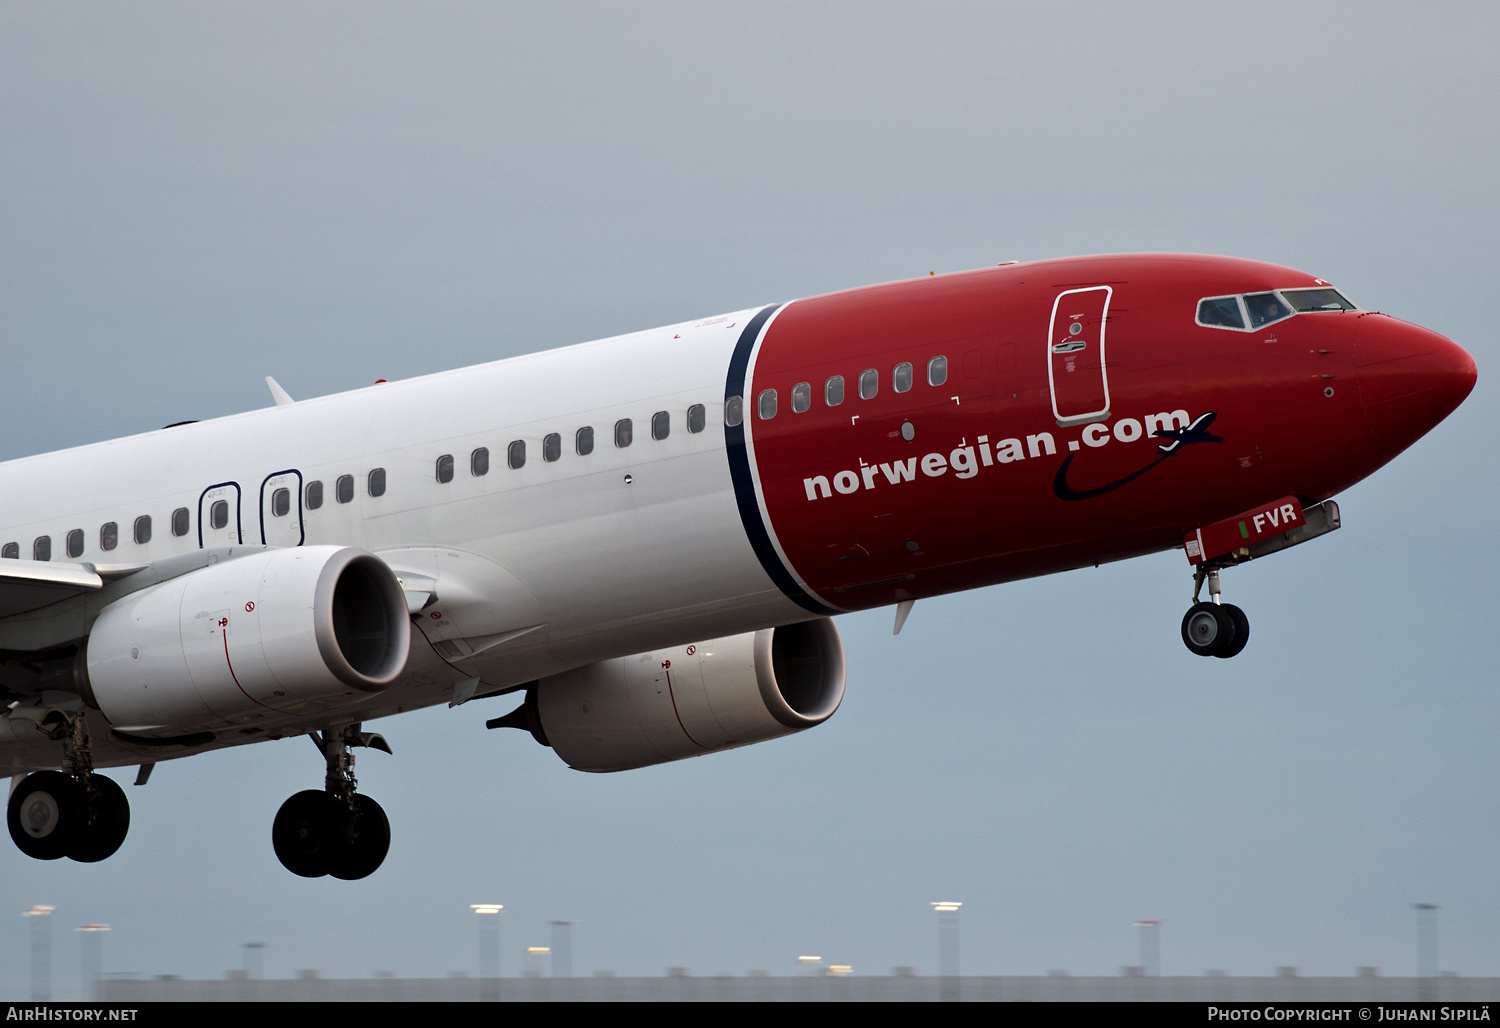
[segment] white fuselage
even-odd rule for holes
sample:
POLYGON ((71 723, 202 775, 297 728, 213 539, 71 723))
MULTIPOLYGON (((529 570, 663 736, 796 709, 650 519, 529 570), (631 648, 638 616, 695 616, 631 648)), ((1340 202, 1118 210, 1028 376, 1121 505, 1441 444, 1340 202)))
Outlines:
MULTIPOLYGON (((37 537, 50 537, 51 560, 111 565, 152 564, 205 547, 343 544, 375 552, 412 581, 433 580, 435 596, 417 619, 408 673, 380 694, 358 697, 340 717, 357 721, 451 699, 456 684, 477 675, 481 695, 610 657, 810 618, 771 583, 745 538, 725 456, 724 383, 731 352, 752 310, 240 414, 0 464, 0 543, 17 542, 20 556, 30 560, 37 537), (231 504, 226 527, 215 529, 209 507, 216 498, 231 504), (293 499, 288 514, 275 514, 271 496, 284 485, 293 499), (616 446, 614 425, 623 418, 633 422, 631 445, 616 446), (132 527, 143 514, 153 519, 150 541, 135 542, 132 527), (671 420, 666 438, 652 438, 652 416, 664 410, 671 420), (101 550, 101 525, 117 524, 118 546, 101 550), (339 503, 336 482, 346 474, 354 480, 353 499, 339 503), (525 466, 507 466, 508 446, 525 442, 525 466), (704 430, 688 431, 687 410, 703 404, 704 430), (471 453, 489 450, 489 472, 472 474, 471 453), (321 507, 306 509, 307 484, 323 483, 321 507), (544 438, 561 435, 561 456, 544 461, 544 438), (576 453, 577 432, 592 427, 593 452, 576 453), (384 468, 385 493, 370 496, 369 473, 384 468), (188 509, 190 530, 174 536, 172 513, 188 509), (437 460, 452 454, 453 480, 438 481, 437 460), (67 534, 82 529, 83 553, 67 554, 67 534)), ((95 757, 102 766, 141 759, 100 745, 95 757)), ((261 727, 275 736, 316 728, 293 720, 261 727)), ((0 743, 18 754, 27 741, 12 735, 0 743)))

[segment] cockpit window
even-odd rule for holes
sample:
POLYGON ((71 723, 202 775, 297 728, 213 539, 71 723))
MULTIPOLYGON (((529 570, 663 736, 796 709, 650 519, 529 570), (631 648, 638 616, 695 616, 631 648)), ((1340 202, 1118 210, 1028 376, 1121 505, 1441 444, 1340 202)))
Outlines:
POLYGON ((1281 295, 1292 308, 1299 312, 1334 311, 1355 310, 1355 306, 1335 290, 1330 288, 1319 288, 1315 289, 1282 290, 1281 295))
POLYGON ((1292 315, 1293 311, 1273 293, 1259 293, 1246 295, 1244 299, 1252 328, 1258 328, 1292 315))
POLYGON ((1204 326, 1244 329, 1245 325, 1238 298, 1234 296, 1202 299, 1198 307, 1197 322, 1204 326))

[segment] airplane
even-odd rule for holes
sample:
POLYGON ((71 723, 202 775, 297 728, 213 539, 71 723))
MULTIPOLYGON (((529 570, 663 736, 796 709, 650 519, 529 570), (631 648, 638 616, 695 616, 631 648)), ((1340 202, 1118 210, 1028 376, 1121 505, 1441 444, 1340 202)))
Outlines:
POLYGON ((1390 461, 1460 405, 1477 380, 1471 355, 1442 335, 1356 305, 1322 278, 1242 258, 1138 253, 1015 263, 836 292, 298 402, 270 378, 271 407, 0 464, 0 745, 13 777, 6 823, 20 851, 38 859, 104 860, 124 842, 130 819, 124 789, 97 769, 136 765, 141 786, 157 762, 225 747, 306 734, 318 746, 325 782, 288 798, 272 822, 273 849, 286 869, 304 877, 365 878, 382 864, 391 838, 387 815, 356 786, 352 748, 391 748, 363 723, 417 708, 514 693, 520 704, 488 726, 524 729, 575 769, 607 773, 710 753, 804 731, 831 717, 845 693, 845 658, 834 615, 893 606, 897 633, 919 599, 1183 547, 1195 586, 1180 634, 1195 655, 1231 658, 1249 641, 1248 617, 1222 598, 1220 572, 1338 529, 1336 495, 1390 461))

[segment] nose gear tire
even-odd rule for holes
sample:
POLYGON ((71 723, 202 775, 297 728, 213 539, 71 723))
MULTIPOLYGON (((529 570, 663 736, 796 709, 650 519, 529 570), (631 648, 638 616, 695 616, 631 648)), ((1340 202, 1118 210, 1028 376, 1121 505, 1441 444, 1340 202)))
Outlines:
POLYGON ((1230 658, 1241 652, 1246 646, 1249 636, 1249 625, 1247 617, 1241 608, 1232 604, 1221 604, 1220 609, 1228 615, 1234 624, 1234 632, 1224 644, 1215 649, 1213 655, 1220 658, 1230 658))

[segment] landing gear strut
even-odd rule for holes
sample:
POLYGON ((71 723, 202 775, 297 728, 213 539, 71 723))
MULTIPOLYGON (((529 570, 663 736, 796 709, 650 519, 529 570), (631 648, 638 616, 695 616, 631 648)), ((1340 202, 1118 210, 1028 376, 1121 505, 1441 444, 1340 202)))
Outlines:
POLYGON ((1182 638, 1188 649, 1196 655, 1226 658, 1233 657, 1243 650, 1249 638, 1249 625, 1247 615, 1237 606, 1222 602, 1218 567, 1204 563, 1195 573, 1193 603, 1182 620, 1182 638), (1209 584, 1210 602, 1200 602, 1199 598, 1205 580, 1209 584))
POLYGON ((390 842, 389 822, 382 808, 372 799, 356 792, 357 783, 353 771, 355 760, 348 750, 352 746, 366 746, 391 752, 382 736, 360 732, 360 725, 354 724, 310 734, 326 759, 327 771, 324 791, 308 790, 295 794, 282 805, 273 823, 272 840, 277 857, 287 869, 302 877, 317 878, 325 875, 347 880, 361 879, 373 873, 384 861, 390 842))
POLYGON ((122 844, 129 830, 129 804, 123 791, 115 781, 93 772, 89 737, 82 713, 54 722, 52 736, 64 742, 65 763, 72 769, 68 772, 49 770, 30 774, 12 791, 7 808, 7 825, 13 840, 21 851, 32 858, 51 860, 67 857, 80 862, 98 862, 112 855, 122 844))

